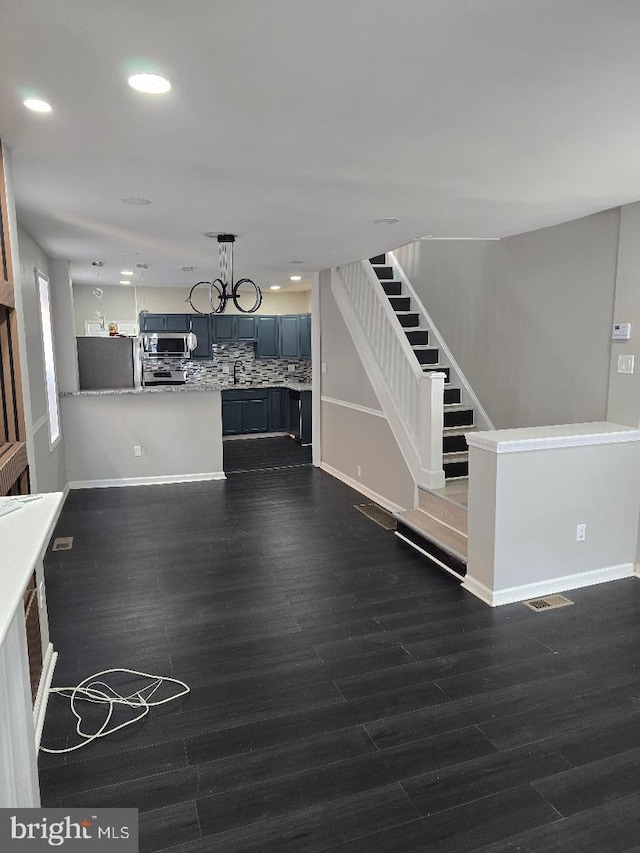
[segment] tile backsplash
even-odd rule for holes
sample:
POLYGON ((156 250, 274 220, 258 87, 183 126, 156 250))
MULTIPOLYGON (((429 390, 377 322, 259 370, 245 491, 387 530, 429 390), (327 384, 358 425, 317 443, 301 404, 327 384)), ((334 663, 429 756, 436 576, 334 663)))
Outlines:
POLYGON ((243 384, 253 384, 280 383, 290 381, 305 383, 311 383, 311 364, 309 360, 256 359, 253 344, 247 343, 213 344, 213 357, 212 361, 200 360, 184 360, 174 359, 154 361, 159 367, 163 366, 186 370, 186 380, 188 384, 217 384, 232 381, 234 362, 241 361, 242 369, 238 368, 238 379, 243 384), (288 369, 289 365, 293 365, 295 369, 291 373, 288 369))

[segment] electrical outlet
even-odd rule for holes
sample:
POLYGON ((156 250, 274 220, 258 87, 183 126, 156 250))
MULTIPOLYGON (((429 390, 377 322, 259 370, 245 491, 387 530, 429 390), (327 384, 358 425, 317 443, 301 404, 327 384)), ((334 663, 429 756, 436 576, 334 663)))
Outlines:
POLYGON ((361 467, 359 464, 357 467, 357 475, 360 479, 362 471, 361 468, 361 467))
POLYGON ((634 355, 618 355, 617 370, 618 374, 634 374, 634 355))
POLYGON ((140 445, 134 445, 134 456, 139 457, 143 455, 143 447, 140 445))
POLYGON ((288 372, 295 372, 296 366, 295 364, 288 364, 287 368, 288 372))
POLYGON ((223 365, 222 368, 222 373, 228 375, 230 374, 230 366, 228 365, 223 365))
POLYGON ((576 530, 576 541, 580 542, 585 541, 586 537, 586 524, 582 523, 577 525, 576 530))

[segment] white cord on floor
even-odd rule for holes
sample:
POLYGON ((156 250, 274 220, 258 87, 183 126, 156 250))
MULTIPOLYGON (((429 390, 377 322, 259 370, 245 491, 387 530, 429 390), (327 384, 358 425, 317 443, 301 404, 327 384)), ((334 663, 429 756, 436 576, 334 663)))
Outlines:
POLYGON ((75 746, 62 749, 52 749, 40 746, 41 751, 56 754, 71 752, 86 746, 95 739, 108 736, 141 720, 148 714, 151 707, 158 706, 179 698, 190 692, 190 687, 180 680, 123 668, 117 668, 101 671, 86 678, 74 687, 51 687, 49 692, 67 696, 70 700, 70 708, 77 720, 76 731, 83 740, 75 746), (108 711, 105 721, 96 732, 87 734, 82 729, 82 715, 77 711, 76 698, 96 704, 108 705, 108 711), (104 681, 98 680, 102 677, 114 673, 123 673, 151 679, 150 683, 125 697, 104 681), (136 716, 116 726, 108 728, 116 705, 124 705, 141 711, 136 716), (176 684, 183 689, 179 692, 166 698, 152 701, 152 697, 164 682, 176 684))

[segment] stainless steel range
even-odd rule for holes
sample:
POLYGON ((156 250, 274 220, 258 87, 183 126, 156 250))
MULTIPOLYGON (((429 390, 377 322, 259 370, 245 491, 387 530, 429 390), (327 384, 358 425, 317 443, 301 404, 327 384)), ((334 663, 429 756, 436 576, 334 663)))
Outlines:
POLYGON ((142 369, 142 385, 145 387, 167 385, 184 385, 186 382, 186 371, 173 369, 159 368, 151 363, 144 361, 142 369))

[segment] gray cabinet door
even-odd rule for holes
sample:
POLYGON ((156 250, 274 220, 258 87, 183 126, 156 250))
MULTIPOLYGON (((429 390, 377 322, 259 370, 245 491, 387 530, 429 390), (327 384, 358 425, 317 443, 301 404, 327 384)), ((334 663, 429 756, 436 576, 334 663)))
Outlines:
POLYGON ((299 320, 299 329, 300 333, 299 337, 300 345, 300 358, 307 359, 311 358, 311 314, 301 314, 299 320))
POLYGON ((222 429, 223 435, 236 434, 242 434, 244 431, 244 408, 245 404, 243 401, 223 400, 222 409, 222 429))
POLYGON ((240 342, 251 342, 256 340, 256 317, 252 316, 245 316, 239 315, 237 318, 236 340, 240 342))
POLYGON ((259 399, 257 400, 247 400, 242 403, 244 410, 244 433, 261 432, 267 432, 269 428, 269 399, 259 399))
POLYGON ((212 317, 213 325, 213 343, 227 343, 232 342, 236 339, 237 319, 236 315, 215 315, 212 317))
POLYGON ((139 320, 140 331, 145 332, 157 332, 165 331, 165 315, 159 314, 151 314, 142 312, 140 315, 139 320))
POLYGON ((256 356, 259 358, 277 358, 279 354, 278 351, 278 317, 268 315, 256 316, 257 330, 256 356))
POLYGON ((189 332, 189 326, 190 316, 186 314, 167 314, 165 317, 165 324, 164 331, 171 332, 189 332))
POLYGON ((275 431, 279 431, 284 429, 283 405, 283 389, 278 388, 276 389, 270 389, 269 393, 270 415, 270 430, 275 431))
POLYGON ((190 356, 194 359, 212 359, 211 335, 211 322, 209 316, 196 316, 190 317, 191 330, 195 335, 197 339, 197 345, 190 356))
POLYGON ((299 358, 300 354, 299 327, 300 315, 284 315, 280 317, 280 358, 299 358))

